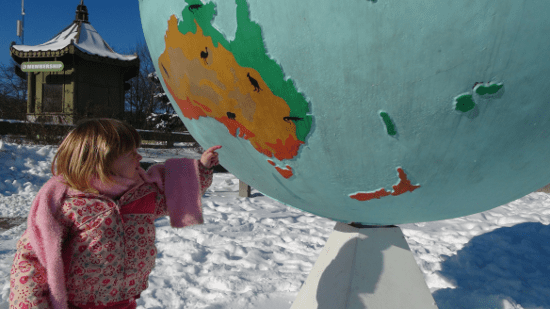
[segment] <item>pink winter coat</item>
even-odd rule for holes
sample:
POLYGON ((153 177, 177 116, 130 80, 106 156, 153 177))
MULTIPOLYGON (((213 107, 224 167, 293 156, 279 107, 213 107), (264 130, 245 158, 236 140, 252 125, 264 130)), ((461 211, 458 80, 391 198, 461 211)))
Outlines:
POLYGON ((97 181, 93 185, 101 194, 84 193, 70 188, 64 184, 60 176, 53 177, 42 187, 34 201, 29 215, 27 229, 18 243, 10 278, 10 308, 98 308, 135 308, 135 300, 147 286, 148 277, 155 264, 156 252, 154 219, 169 214, 172 227, 180 227, 203 223, 201 203, 201 197, 212 181, 212 171, 206 169, 195 160, 185 159, 172 159, 163 164, 155 165, 146 172, 140 171, 141 180, 137 182, 120 179, 115 186, 107 186, 97 181))

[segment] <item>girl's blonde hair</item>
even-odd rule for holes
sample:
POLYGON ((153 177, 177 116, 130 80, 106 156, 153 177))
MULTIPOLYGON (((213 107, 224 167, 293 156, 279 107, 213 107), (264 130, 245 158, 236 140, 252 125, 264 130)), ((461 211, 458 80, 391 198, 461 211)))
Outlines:
POLYGON ((69 132, 60 145, 52 163, 52 175, 62 175, 69 186, 80 191, 97 193, 96 189, 92 188, 91 182, 94 177, 106 183, 112 183, 111 176, 113 176, 113 163, 119 156, 139 147, 141 143, 140 137, 137 131, 129 125, 121 121, 113 119, 90 119, 79 123, 74 129, 69 132))

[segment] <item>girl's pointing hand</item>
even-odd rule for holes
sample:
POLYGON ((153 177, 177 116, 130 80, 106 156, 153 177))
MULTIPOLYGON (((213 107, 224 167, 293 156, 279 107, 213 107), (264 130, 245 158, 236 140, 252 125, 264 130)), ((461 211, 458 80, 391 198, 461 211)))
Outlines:
POLYGON ((219 145, 208 148, 202 155, 200 161, 204 167, 209 168, 209 169, 219 164, 219 162, 218 153, 215 151, 221 148, 223 147, 219 145))

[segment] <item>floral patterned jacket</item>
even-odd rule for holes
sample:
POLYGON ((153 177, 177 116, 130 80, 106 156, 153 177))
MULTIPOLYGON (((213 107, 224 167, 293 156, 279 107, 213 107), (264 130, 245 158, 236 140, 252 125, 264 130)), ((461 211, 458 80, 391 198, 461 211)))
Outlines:
MULTIPOLYGON (((63 228, 62 256, 69 308, 91 308, 95 306, 106 306, 115 309, 114 303, 131 304, 120 308, 136 308, 133 299, 138 298, 141 292, 147 288, 149 275, 154 266, 157 253, 155 245, 155 219, 168 215, 165 196, 155 184, 145 183, 123 194, 118 201, 98 194, 85 193, 69 189, 62 205, 55 215, 63 228)), ((46 267, 40 263, 31 245, 27 230, 18 242, 10 279, 10 308, 51 308, 46 271, 46 267)), ((212 183, 212 171, 200 166, 201 196, 212 183)))

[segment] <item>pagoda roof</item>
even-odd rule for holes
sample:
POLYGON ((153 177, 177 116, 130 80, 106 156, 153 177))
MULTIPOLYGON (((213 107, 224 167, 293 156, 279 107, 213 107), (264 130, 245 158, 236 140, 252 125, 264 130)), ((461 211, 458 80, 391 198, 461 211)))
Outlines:
POLYGON ((12 56, 24 59, 29 58, 59 57, 69 53, 76 53, 80 52, 95 58, 107 58, 109 60, 115 60, 126 62, 132 62, 139 58, 137 55, 125 55, 115 52, 100 35, 97 31, 88 21, 86 8, 82 3, 77 10, 77 17, 74 22, 59 33, 50 40, 41 44, 32 46, 28 45, 12 45, 10 49, 12 56), (78 16, 83 14, 79 11, 81 6, 86 10, 84 18, 78 16))

